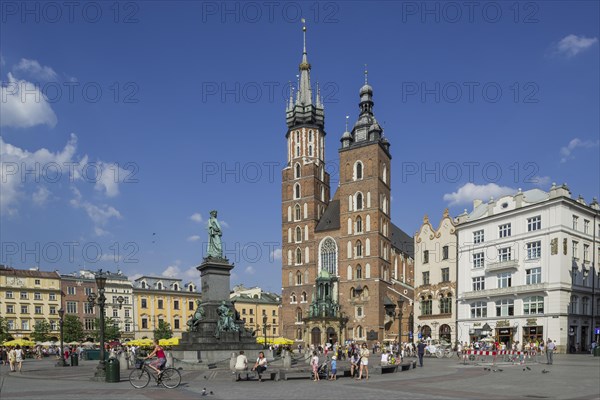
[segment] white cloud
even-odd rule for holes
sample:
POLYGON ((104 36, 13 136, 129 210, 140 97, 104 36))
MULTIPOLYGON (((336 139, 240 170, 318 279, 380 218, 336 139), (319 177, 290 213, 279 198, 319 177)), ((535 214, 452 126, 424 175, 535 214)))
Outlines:
MULTIPOLYGON (((107 197, 116 197, 119 193, 119 183, 123 181, 127 177, 130 172, 118 166, 118 164, 99 161, 94 164, 95 172, 89 174, 96 174, 91 176, 91 179, 95 180, 95 189, 101 192, 104 192, 107 197)), ((88 165, 88 170, 92 170, 91 169, 88 165)))
POLYGON ((220 220, 219 221, 220 225, 224 228, 228 228, 230 227, 228 223, 226 221, 220 220))
POLYGON ((595 142, 588 140, 582 140, 578 138, 574 138, 569 142, 567 146, 561 147, 560 152, 561 159, 560 162, 563 163, 567 162, 570 159, 574 159, 573 152, 578 148, 592 148, 600 146, 600 141, 595 142))
POLYGON ((249 275, 254 275, 255 271, 256 272, 255 268, 251 266, 248 266, 246 267, 244 272, 249 275))
POLYGON ((584 36, 579 36, 572 34, 570 34, 559 41, 556 47, 556 52, 569 58, 574 56, 583 51, 589 48, 593 45, 598 42, 598 38, 594 37, 592 38, 588 38, 584 36))
POLYGON ((195 213, 190 216, 190 220, 195 221, 193 222, 201 223, 203 221, 202 216, 200 213, 195 213))
POLYGON ((282 249, 276 249, 272 251, 270 255, 270 260, 276 261, 282 259, 282 249))
POLYGON ((39 206, 41 206, 45 204, 49 197, 50 193, 50 191, 45 187, 40 187, 37 191, 32 194, 32 199, 35 204, 39 206))
POLYGON ((194 242, 199 240, 202 238, 198 235, 192 235, 187 238, 187 241, 192 242, 194 242))
POLYGON ((57 75, 54 70, 50 67, 46 66, 42 66, 37 60, 33 60, 22 58, 17 65, 13 67, 14 74, 21 73, 26 75, 30 78, 46 81, 50 81, 56 79, 57 75))
POLYGON ((8 73, 8 84, 0 86, 0 97, 2 104, 0 108, 0 126, 14 127, 19 128, 28 128, 39 125, 46 125, 50 127, 56 126, 57 122, 57 117, 44 95, 39 88, 32 83, 24 80, 18 80, 10 73, 8 73))
POLYGON ((534 177, 530 179, 530 182, 539 187, 544 187, 549 185, 552 179, 548 176, 534 176, 534 177))
MULTIPOLYGON (((23 199, 29 197, 29 191, 33 204, 42 205, 52 198, 53 192, 65 186, 60 183, 65 182, 72 184, 84 182, 89 183, 94 183, 94 188, 109 197, 115 197, 119 192, 119 181, 123 181, 127 174, 115 164, 101 161, 96 162, 94 168, 89 168, 88 155, 77 157, 77 145, 78 140, 76 134, 72 134, 62 150, 53 152, 45 148, 40 148, 34 151, 29 151, 5 142, 0 135, 0 181, 2 185, 0 192, 0 215, 16 215, 19 207, 23 204, 23 199), (39 186, 44 183, 53 185, 39 186)), ((112 216, 119 218, 120 214, 113 208, 105 206, 97 210, 93 207, 80 201, 81 195, 78 189, 75 195, 75 202, 71 201, 71 205, 85 209, 93 220, 98 224, 103 220, 112 216)), ((97 234, 104 234, 98 229, 97 234)))
POLYGON ((95 228, 94 226, 94 233, 98 236, 104 236, 108 234, 109 232, 101 228, 96 226, 95 228))
POLYGON ((77 188, 73 187, 72 190, 74 194, 74 198, 69 201, 71 205, 76 208, 81 208, 85 210, 88 216, 93 222, 95 226, 95 233, 100 236, 109 233, 102 228, 113 218, 116 219, 121 219, 122 217, 119 211, 113 207, 108 205, 101 205, 99 206, 83 200, 80 192, 77 188))
POLYGON ((178 277, 181 273, 181 272, 180 268, 176 265, 169 265, 161 274, 163 277, 174 278, 178 277))
POLYGON ((516 192, 516 190, 512 188, 504 186, 500 186, 494 183, 490 183, 483 185, 476 185, 469 182, 459 188, 456 192, 444 194, 443 200, 449 202, 449 206, 452 206, 471 203, 473 200, 478 199, 486 201, 491 197, 498 198, 502 196, 516 192))
MULTIPOLYGON (((16 215, 18 206, 21 204, 21 200, 24 196, 24 189, 27 183, 35 185, 40 181, 45 181, 42 171, 46 170, 50 175, 50 168, 45 168, 49 166, 62 166, 69 162, 74 161, 77 145, 77 137, 73 134, 62 150, 56 152, 52 152, 45 148, 41 148, 33 152, 15 146, 5 142, 0 135, 0 181, 3 187, 0 191, 0 215, 16 215), (22 171, 41 171, 38 173, 30 174, 23 177, 22 171)), ((37 197, 31 197, 35 201, 43 201, 44 191, 38 193, 37 197)), ((51 170, 56 173, 56 168, 51 170)))

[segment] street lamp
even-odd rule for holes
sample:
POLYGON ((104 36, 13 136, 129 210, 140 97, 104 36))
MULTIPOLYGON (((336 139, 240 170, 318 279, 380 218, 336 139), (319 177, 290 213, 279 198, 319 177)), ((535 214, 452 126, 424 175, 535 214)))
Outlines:
POLYGON ((402 326, 403 308, 404 300, 400 298, 397 302, 399 310, 398 315, 397 313, 398 319, 398 324, 399 322, 398 329, 398 345, 401 346, 402 342, 402 326))
POLYGON ((67 365, 64 356, 64 333, 63 329, 64 323, 64 309, 61 307, 58 311, 59 316, 60 336, 60 361, 56 363, 57 368, 58 367, 66 367, 67 365))
POLYGON ((266 315, 264 315, 262 321, 263 319, 263 331, 265 340, 264 345, 264 349, 268 348, 267 347, 267 323, 268 319, 266 315))
POLYGON ((104 380, 106 375, 105 366, 105 345, 104 341, 105 327, 105 304, 106 300, 105 293, 106 276, 100 269, 95 275, 95 279, 98 290, 98 295, 91 293, 88 297, 88 301, 92 307, 98 304, 100 312, 99 324, 100 332, 100 360, 95 373, 94 376, 96 380, 104 380))

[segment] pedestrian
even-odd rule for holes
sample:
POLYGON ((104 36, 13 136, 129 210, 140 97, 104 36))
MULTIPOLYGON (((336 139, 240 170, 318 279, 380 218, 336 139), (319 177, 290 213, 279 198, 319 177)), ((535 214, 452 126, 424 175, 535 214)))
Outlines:
POLYGON ((426 346, 424 342, 422 340, 418 343, 417 347, 417 351, 419 362, 419 366, 422 367, 423 367, 423 359, 425 351, 426 346))
POLYGON ((546 351, 547 363, 548 365, 552 365, 553 363, 553 353, 556 347, 555 343, 549 338, 548 338, 547 342, 546 351))
POLYGON ((363 343, 359 354, 360 358, 360 362, 359 377, 356 379, 361 381, 363 373, 363 369, 365 372, 365 376, 367 381, 368 379, 368 364, 370 353, 370 352, 367 346, 367 343, 363 343))
POLYGON ((313 381, 317 381, 320 380, 319 377, 318 370, 319 364, 319 360, 318 353, 314 350, 310 363, 313 373, 313 381))
POLYGON ((21 345, 17 345, 15 351, 15 357, 16 369, 19 371, 17 372, 21 372, 24 355, 23 351, 20 346, 21 345))
POLYGON ((262 382, 262 374, 267 368, 267 360, 265 357, 264 352, 261 351, 252 370, 257 372, 259 378, 259 382, 262 382))
POLYGON ((329 380, 336 380, 337 378, 337 358, 335 355, 332 357, 331 364, 331 372, 329 380))
POLYGON ((13 372, 15 371, 16 355, 15 348, 11 348, 8 353, 8 359, 10 367, 10 371, 13 372))
POLYGON ((236 381, 239 381, 241 378, 241 372, 246 371, 247 371, 247 365, 248 361, 246 356, 245 355, 243 350, 242 349, 236 359, 235 366, 234 365, 236 376, 236 381))
POLYGON ((350 362, 350 373, 351 377, 355 377, 355 375, 357 375, 359 368, 360 359, 359 355, 355 352, 351 354, 349 358, 350 362))

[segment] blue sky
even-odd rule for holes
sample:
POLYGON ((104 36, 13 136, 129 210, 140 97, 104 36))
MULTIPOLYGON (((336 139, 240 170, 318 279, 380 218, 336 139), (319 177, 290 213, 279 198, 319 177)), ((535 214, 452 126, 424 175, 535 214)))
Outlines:
POLYGON ((374 89, 375 113, 392 145, 392 220, 404 230, 414 234, 426 213, 436 224, 446 206, 456 216, 474 200, 534 187, 548 190, 552 182, 567 182, 574 196, 582 195, 588 202, 599 194, 599 5, 596 1, 478 2, 471 8, 462 2, 286 2, 169 2, 141 2, 84 2, 70 10, 63 3, 3 2, 1 13, 1 119, 0 261, 19 268, 39 265, 41 269, 71 272, 81 267, 120 270, 131 276, 164 275, 199 280, 195 268, 204 256, 208 211, 217 208, 224 227, 225 252, 235 264, 233 281, 280 291, 281 171, 286 157, 284 107, 287 82, 295 82, 302 46, 300 15, 308 21, 307 45, 313 84, 319 80, 325 102, 328 168, 335 186, 339 143, 347 114, 354 123, 365 63, 374 89))

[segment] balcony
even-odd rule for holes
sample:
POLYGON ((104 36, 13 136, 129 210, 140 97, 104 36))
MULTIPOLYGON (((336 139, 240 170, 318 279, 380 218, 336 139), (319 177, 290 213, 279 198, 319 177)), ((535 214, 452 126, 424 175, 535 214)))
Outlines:
POLYGON ((490 297, 512 295, 517 295, 531 293, 540 292, 548 290, 548 283, 538 283, 540 284, 535 284, 516 286, 504 288, 498 288, 475 291, 465 292, 460 300, 465 300, 478 299, 490 297))
POLYGON ((494 272, 503 270, 516 269, 520 266, 519 265, 518 260, 506 260, 508 261, 503 261, 491 263, 488 263, 486 267, 486 272, 494 272))

